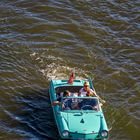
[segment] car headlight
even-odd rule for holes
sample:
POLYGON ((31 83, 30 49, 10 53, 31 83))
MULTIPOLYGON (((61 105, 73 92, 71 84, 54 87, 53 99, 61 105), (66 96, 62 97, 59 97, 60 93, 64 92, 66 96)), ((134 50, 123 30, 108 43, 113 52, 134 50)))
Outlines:
POLYGON ((66 130, 64 130, 62 134, 64 137, 68 136, 69 134, 70 133, 66 130))
POLYGON ((100 134, 102 138, 103 137, 105 138, 108 137, 108 131, 104 130, 102 130, 100 134))

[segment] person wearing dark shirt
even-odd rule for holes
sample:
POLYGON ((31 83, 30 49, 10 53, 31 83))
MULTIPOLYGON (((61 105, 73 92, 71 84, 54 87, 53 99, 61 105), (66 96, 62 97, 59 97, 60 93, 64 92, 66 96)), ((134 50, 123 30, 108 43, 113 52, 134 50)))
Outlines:
POLYGON ((62 96, 63 97, 68 97, 72 94, 67 90, 62 93, 64 94, 60 96, 60 98, 59 96, 56 102, 55 100, 52 104, 53 106, 56 105, 61 105, 62 96))

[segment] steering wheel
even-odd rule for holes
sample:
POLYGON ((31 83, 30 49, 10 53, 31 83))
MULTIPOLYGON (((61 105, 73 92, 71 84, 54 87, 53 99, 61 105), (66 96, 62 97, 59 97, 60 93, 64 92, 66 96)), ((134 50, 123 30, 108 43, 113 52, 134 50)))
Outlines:
POLYGON ((85 105, 80 108, 83 110, 93 110, 93 107, 90 105, 85 105))

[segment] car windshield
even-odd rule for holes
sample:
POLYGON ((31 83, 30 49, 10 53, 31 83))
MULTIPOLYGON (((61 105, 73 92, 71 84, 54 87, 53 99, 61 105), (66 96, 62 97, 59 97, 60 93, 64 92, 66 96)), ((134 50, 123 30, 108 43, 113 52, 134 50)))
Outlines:
POLYGON ((93 97, 66 97, 68 98, 64 97, 66 98, 62 98, 62 110, 94 110, 99 111, 99 103, 97 98, 93 97))

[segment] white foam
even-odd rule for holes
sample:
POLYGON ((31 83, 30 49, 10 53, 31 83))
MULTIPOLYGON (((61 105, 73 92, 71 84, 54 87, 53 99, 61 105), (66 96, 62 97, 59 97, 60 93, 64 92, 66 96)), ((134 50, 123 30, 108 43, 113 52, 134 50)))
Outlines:
POLYGON ((57 57, 50 55, 46 56, 45 60, 47 59, 50 64, 44 64, 48 62, 44 61, 42 57, 39 57, 39 54, 34 52, 31 55, 30 53, 31 59, 35 60, 38 64, 42 64, 43 66, 44 67, 39 70, 47 80, 58 79, 68 79, 71 73, 74 72, 75 74, 75 78, 78 79, 83 79, 89 76, 89 72, 76 67, 74 67, 66 66, 65 59, 59 58, 61 57, 57 57), (51 62, 53 63, 50 63, 51 62))

